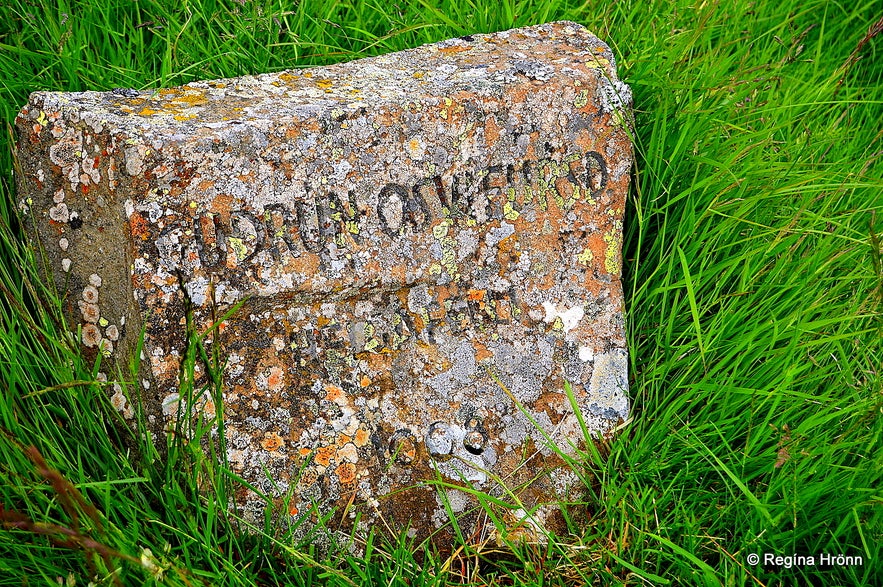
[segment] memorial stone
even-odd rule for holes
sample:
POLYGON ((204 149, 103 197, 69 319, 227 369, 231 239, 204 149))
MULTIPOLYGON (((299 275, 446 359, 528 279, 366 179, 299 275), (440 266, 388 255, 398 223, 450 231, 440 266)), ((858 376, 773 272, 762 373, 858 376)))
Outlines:
MULTIPOLYGON (((478 517, 468 486, 501 496, 500 481, 513 489, 524 507, 507 513, 506 520, 555 527, 557 515, 549 504, 580 484, 549 446, 549 441, 571 454, 585 439, 578 412, 589 431, 607 433, 628 417, 627 362, 620 277, 623 216, 632 157, 628 128, 630 89, 618 79, 611 49, 579 24, 559 22, 485 35, 471 35, 392 54, 324 67, 196 83, 156 90, 34 94, 16 119, 20 205, 32 242, 43 250, 70 324, 88 359, 101 352, 104 370, 125 375, 144 332, 137 385, 151 426, 158 435, 180 418, 214 417, 217 409, 205 363, 196 362, 197 395, 188 401, 180 396, 180 370, 187 347, 187 317, 224 361, 220 372, 227 457, 235 471, 288 509, 279 515, 317 517, 332 512, 331 527, 406 527, 423 537, 447 524, 449 507, 468 528, 478 517)), ((135 398, 116 385, 111 400, 127 420, 133 419, 135 398)), ((240 499, 259 518, 260 500, 248 493, 240 499)))

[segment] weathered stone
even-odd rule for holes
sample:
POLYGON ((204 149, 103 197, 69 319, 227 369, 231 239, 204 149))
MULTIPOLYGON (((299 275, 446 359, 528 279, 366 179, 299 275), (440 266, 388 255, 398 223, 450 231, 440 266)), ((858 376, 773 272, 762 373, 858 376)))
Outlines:
MULTIPOLYGON (((432 479, 499 494, 498 480, 519 488, 517 517, 565 492, 576 480, 547 447, 547 436, 569 453, 584 437, 563 387, 567 380, 588 429, 607 432, 627 416, 627 366, 620 281, 622 221, 632 153, 625 122, 631 93, 617 77, 609 47, 578 25, 565 22, 451 40, 399 53, 321 68, 198 83, 153 91, 35 93, 17 119, 20 201, 31 233, 46 251, 52 279, 64 293, 65 309, 88 357, 102 352, 113 365, 126 367, 145 329, 140 384, 151 424, 158 430, 177 418, 216 413, 209 392, 187 402, 179 397, 179 371, 186 348, 185 313, 192 306, 193 323, 226 359, 221 375, 229 461, 235 469, 271 496, 293 488, 289 515, 335 512, 344 528, 360 510, 364 524, 410 525, 423 536, 448 520, 432 479), (212 332, 210 326, 238 304, 242 304, 212 332)), ((471 525, 476 517, 469 493, 447 488, 449 507, 471 525)), ((134 410, 117 387, 113 402, 130 419, 134 410)), ((539 507, 534 515, 548 525, 551 508, 539 507)), ((206 368, 197 364, 196 381, 207 385, 206 368)))

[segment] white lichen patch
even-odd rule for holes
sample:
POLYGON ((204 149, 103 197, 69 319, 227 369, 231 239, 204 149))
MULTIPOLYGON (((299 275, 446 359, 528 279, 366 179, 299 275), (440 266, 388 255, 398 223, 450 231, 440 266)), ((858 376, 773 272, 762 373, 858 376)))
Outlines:
POLYGON ((114 347, 113 342, 104 337, 98 344, 99 351, 106 357, 110 357, 114 351, 114 347))
POLYGON ((176 392, 167 395, 162 401, 162 410, 164 415, 168 417, 176 414, 179 408, 180 398, 180 394, 176 392))
POLYGON ((619 418, 626 419, 628 412, 628 381, 627 377, 628 355, 624 349, 617 349, 611 352, 601 353, 595 357, 594 366, 588 388, 588 408, 592 413, 615 421, 619 418))
POLYGON ((84 301, 94 304, 98 302, 99 294, 97 289, 94 285, 89 285, 84 288, 82 292, 82 297, 84 301))
POLYGON ((85 324, 82 328, 82 343, 87 347, 95 347, 99 345, 102 340, 102 336, 100 331, 96 325, 91 323, 89 324, 85 324))
POLYGON ((68 206, 62 202, 53 207, 49 209, 49 215, 50 219, 57 222, 64 223, 68 221, 70 217, 68 206))
POLYGON ((144 171, 144 162, 143 157, 145 156, 147 149, 144 145, 137 144, 124 149, 125 157, 125 169, 127 174, 131 176, 136 176, 141 175, 144 171))
POLYGON ((97 304, 86 302, 80 299, 77 303, 84 321, 90 323, 94 324, 98 322, 100 318, 100 311, 97 304))
POLYGON ((589 362, 594 360, 594 353, 591 347, 585 346, 580 346, 578 350, 578 355, 581 361, 589 362))
POLYGON ((337 455, 338 459, 342 462, 347 462, 354 463, 358 462, 358 452, 356 446, 352 443, 347 443, 337 451, 337 455))
POLYGON ((134 409, 123 392, 121 385, 114 382, 113 387, 114 392, 110 399, 112 406, 118 411, 127 419, 132 419, 134 416, 134 409))
POLYGON ((192 303, 197 306, 203 306, 206 302, 209 289, 209 280, 203 277, 199 277, 186 283, 184 287, 192 303))
POLYGON ((585 309, 581 306, 575 306, 561 311, 552 301, 546 301, 541 304, 545 312, 544 322, 555 325, 560 323, 560 328, 566 333, 576 327, 585 315, 585 309))

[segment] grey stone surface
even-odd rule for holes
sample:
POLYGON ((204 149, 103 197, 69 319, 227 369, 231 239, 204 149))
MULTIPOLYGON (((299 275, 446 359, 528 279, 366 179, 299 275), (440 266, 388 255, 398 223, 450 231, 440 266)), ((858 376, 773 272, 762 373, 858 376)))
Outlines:
MULTIPOLYGON (((179 395, 179 371, 185 347, 185 307, 192 306, 195 325, 227 360, 221 374, 228 460, 239 473, 276 497, 292 491, 288 516, 317 516, 334 509, 343 529, 360 513, 364 525, 410 525, 422 536, 434 531, 447 520, 440 494, 426 482, 436 479, 498 493, 497 480, 516 486, 550 470, 518 493, 526 509, 516 516, 554 526, 554 509, 543 506, 575 481, 547 445, 547 437, 569 452, 584 439, 576 415, 563 390, 570 380, 577 406, 590 430, 609 431, 628 416, 627 365, 620 280, 622 225, 632 152, 625 123, 631 98, 628 87, 618 80, 610 48, 579 25, 561 22, 487 35, 472 35, 385 56, 314 69, 196 83, 157 91, 35 93, 17 119, 20 202, 32 237, 49 255, 51 277, 63 293, 66 312, 88 356, 103 353, 110 365, 127 366, 142 327, 145 331, 140 382, 152 426, 159 431, 178 417, 214 416, 216 407, 208 392, 185 403, 179 395), (212 324, 237 304, 242 305, 211 332, 212 324)), ((452 507, 472 525, 474 500, 461 490, 446 489, 452 507)), ((128 419, 134 415, 131 404, 118 391, 113 400, 128 419)), ((208 383, 205 366, 197 366, 197 383, 208 383)))

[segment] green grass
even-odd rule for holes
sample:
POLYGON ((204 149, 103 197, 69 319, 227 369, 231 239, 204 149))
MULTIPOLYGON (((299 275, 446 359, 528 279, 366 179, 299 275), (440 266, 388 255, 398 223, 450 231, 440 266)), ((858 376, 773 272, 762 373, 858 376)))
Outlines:
POLYGON ((627 214, 624 266, 635 419, 617 438, 576 462, 590 489, 591 520, 546 547, 523 547, 510 554, 464 549, 448 560, 402 538, 394 544, 372 543, 364 557, 313 554, 271 519, 252 533, 240 533, 226 506, 238 483, 210 453, 205 428, 194 428, 163 457, 146 442, 128 443, 91 365, 77 357, 59 325, 59 302, 40 279, 33 256, 18 243, 10 133, 0 138, 0 431, 0 585, 56 584, 56 580, 100 584, 471 584, 873 585, 883 583, 883 320, 883 165, 883 40, 867 33, 881 14, 880 2, 747 2, 480 2, 476 0, 365 3, 189 0, 83 0, 77 3, 9 0, 0 9, 0 108, 8 124, 33 90, 140 88, 328 63, 388 52, 450 37, 562 19, 580 21, 612 45, 622 78, 634 89, 637 166, 627 214), (862 566, 790 568, 748 564, 749 553, 828 554, 863 556, 862 566))

